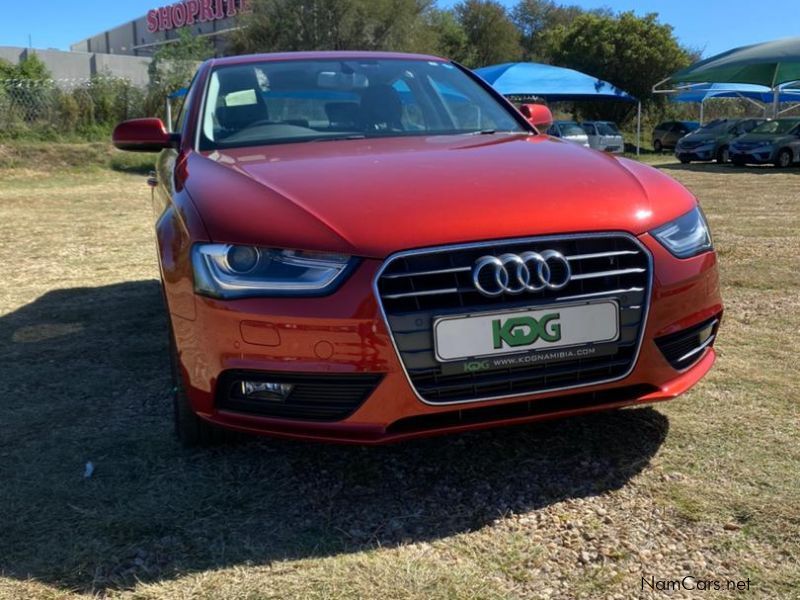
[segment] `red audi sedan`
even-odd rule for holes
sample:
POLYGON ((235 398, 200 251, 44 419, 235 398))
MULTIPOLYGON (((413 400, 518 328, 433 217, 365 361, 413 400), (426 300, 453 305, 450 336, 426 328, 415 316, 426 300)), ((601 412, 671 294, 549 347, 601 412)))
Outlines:
POLYGON ((153 186, 157 241, 174 365, 176 429, 185 445, 209 442, 220 428, 294 438, 367 444, 572 415, 675 398, 700 380, 716 360, 713 345, 722 313, 717 264, 708 225, 693 195, 656 169, 545 136, 552 117, 544 106, 526 105, 519 111, 477 76, 453 62, 432 56, 357 52, 317 52, 245 56, 211 60, 199 67, 173 133, 157 119, 127 121, 116 128, 113 141, 121 150, 160 151, 153 186))

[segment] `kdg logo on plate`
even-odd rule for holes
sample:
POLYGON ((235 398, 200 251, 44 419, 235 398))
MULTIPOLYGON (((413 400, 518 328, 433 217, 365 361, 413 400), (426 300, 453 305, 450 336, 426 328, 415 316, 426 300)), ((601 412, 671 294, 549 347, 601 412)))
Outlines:
POLYGON ((526 316, 510 318, 506 320, 498 319, 492 321, 494 348, 498 349, 502 348, 504 343, 510 347, 515 347, 531 345, 540 339, 547 342, 558 342, 561 338, 561 324, 556 322, 560 317, 560 313, 552 313, 543 316, 537 321, 534 317, 526 316))

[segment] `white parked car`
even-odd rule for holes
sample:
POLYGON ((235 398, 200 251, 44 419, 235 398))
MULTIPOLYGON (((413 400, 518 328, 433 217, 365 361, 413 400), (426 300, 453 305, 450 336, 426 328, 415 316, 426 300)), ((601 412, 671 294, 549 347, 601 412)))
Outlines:
POLYGON ((589 142, 588 137, 583 129, 574 121, 562 120, 558 120, 553 122, 547 133, 552 136, 560 138, 589 148, 589 142))
POLYGON ((581 123, 581 126, 588 137, 588 143, 593 149, 618 154, 624 153, 624 140, 622 135, 616 124, 610 121, 586 121, 581 123))

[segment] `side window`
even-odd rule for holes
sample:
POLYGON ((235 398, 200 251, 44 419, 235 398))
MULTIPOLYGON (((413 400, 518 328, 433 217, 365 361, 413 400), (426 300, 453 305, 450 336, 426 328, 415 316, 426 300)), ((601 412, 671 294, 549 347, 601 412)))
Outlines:
POLYGON ((185 129, 188 116, 188 112, 186 108, 187 101, 194 87, 197 76, 197 72, 196 72, 187 88, 185 88, 184 93, 174 100, 171 100, 173 104, 173 113, 178 114, 174 122, 175 123, 174 132, 177 133, 183 133, 185 129), (175 109, 177 105, 177 112, 175 109))
POLYGON ((593 124, 583 123, 582 127, 587 135, 593 136, 596 135, 596 129, 594 125, 593 124))

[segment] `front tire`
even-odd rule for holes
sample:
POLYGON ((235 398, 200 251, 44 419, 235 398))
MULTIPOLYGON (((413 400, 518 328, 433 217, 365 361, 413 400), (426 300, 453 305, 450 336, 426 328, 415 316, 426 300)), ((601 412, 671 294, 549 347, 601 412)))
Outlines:
POLYGON ((656 139, 653 143, 653 148, 656 153, 661 153, 663 150, 663 145, 661 141, 661 140, 656 139))
POLYGON ((224 439, 224 432, 210 424, 195 413, 186 392, 173 334, 170 327, 170 355, 173 387, 172 391, 173 401, 173 412, 174 428, 176 436, 184 448, 207 447, 220 442, 224 439))
POLYGON ((775 166, 779 168, 786 168, 790 167, 793 161, 792 151, 784 149, 779 152, 775 162, 775 166))
POLYGON ((679 161, 683 164, 687 164, 691 163, 691 160, 688 158, 679 158, 679 161))
POLYGON ((730 158, 729 149, 726 145, 718 150, 716 157, 716 162, 720 164, 725 164, 730 162, 730 158))

